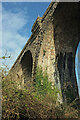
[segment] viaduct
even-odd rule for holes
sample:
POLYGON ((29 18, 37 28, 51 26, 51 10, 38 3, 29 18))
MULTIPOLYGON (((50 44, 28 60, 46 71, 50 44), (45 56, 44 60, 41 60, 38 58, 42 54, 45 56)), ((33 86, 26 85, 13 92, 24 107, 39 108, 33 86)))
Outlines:
POLYGON ((11 71, 15 71, 16 73, 15 78, 19 77, 22 79, 21 83, 22 85, 26 84, 27 81, 30 81, 35 79, 35 75, 36 67, 41 65, 44 72, 46 67, 47 67, 47 72, 49 81, 50 81, 58 87, 62 92, 63 99, 64 101, 65 97, 63 93, 63 86, 65 82, 71 82, 73 87, 73 89, 74 99, 77 95, 78 97, 78 92, 76 76, 75 69, 75 57, 78 44, 79 44, 80 38, 79 39, 80 34, 79 29, 80 25, 79 20, 79 3, 77 2, 73 3, 67 2, 55 2, 54 4, 52 1, 46 11, 42 17, 38 17, 32 27, 32 33, 29 39, 18 57, 11 69, 11 71))

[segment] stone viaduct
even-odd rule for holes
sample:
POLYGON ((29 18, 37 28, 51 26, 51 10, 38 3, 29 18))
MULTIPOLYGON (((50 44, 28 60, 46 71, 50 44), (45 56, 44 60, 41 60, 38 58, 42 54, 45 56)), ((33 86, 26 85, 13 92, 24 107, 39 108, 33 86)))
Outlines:
POLYGON ((19 77, 23 79, 22 80, 21 84, 25 85, 27 81, 30 81, 35 79, 35 73, 37 65, 42 66, 43 72, 47 66, 47 72, 49 81, 58 86, 58 87, 62 92, 63 100, 65 99, 62 88, 65 82, 71 82, 73 86, 74 90, 73 92, 75 97, 78 96, 78 92, 77 85, 75 70, 75 56, 77 47, 80 40, 79 35, 80 37, 79 28, 79 3, 69 3, 71 2, 64 3, 60 2, 55 3, 51 2, 51 3, 42 17, 38 17, 32 27, 32 34, 21 52, 11 69, 11 71, 15 71, 17 73, 15 76, 15 78, 19 77))

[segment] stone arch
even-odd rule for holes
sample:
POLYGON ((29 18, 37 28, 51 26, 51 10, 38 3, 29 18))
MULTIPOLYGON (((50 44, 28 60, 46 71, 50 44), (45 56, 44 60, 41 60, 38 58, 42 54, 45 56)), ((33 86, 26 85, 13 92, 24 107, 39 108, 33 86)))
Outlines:
POLYGON ((24 84, 25 83, 30 80, 32 80, 32 73, 33 63, 33 59, 32 54, 29 49, 27 52, 25 52, 21 60, 21 65, 23 73, 24 80, 24 84))
MULTIPOLYGON (((71 90, 71 95, 70 92, 68 92, 69 97, 73 96, 72 97, 72 99, 73 99, 78 96, 77 81, 76 82, 75 67, 75 59, 76 49, 79 42, 79 12, 78 3, 59 3, 59 4, 55 11, 54 16, 54 21, 53 19, 54 25, 54 33, 55 49, 57 65, 58 66, 57 69, 57 73, 59 74, 59 78, 58 78, 60 82, 61 86, 62 96, 63 96, 63 100, 64 102, 66 98, 66 94, 65 96, 63 89, 64 83, 66 83, 71 82, 72 86, 72 88, 74 89, 69 89, 69 91, 71 90)), ((66 88, 66 89, 67 90, 69 87, 66 88)))

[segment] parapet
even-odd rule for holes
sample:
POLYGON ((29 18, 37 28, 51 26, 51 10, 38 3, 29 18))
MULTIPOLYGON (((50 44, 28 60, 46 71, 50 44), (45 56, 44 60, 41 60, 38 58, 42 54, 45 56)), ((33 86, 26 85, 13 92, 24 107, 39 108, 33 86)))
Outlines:
POLYGON ((42 18, 43 17, 38 16, 34 24, 33 24, 31 32, 34 33, 40 29, 42 24, 41 22, 42 18))

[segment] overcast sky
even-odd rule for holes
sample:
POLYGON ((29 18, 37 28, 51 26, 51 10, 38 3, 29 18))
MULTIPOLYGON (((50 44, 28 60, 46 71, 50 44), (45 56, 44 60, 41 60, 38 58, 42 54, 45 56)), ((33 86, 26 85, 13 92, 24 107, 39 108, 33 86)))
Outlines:
MULTIPOLYGON (((10 59, 6 59, 6 60, 2 62, 6 64, 7 64, 10 69, 11 67, 17 58, 23 48, 25 44, 29 38, 31 34, 31 30, 32 26, 34 23, 37 17, 40 16, 42 17, 43 15, 50 3, 48 2, 37 2, 39 3, 33 2, 3 2, 2 5, 2 11, 1 8, 1 2, 0 5, 0 18, 1 18, 1 14, 2 15, 2 24, 1 23, 0 25, 0 38, 1 36, 1 32, 2 32, 2 50, 1 47, 1 39, 0 42, 0 55, 1 53, 1 49, 2 51, 2 55, 11 55, 11 58, 10 59), (2 25, 2 30, 1 29, 1 25, 2 25)), ((78 84, 79 92, 80 90, 80 45, 79 43, 78 49, 76 55, 76 67, 78 84)), ((0 20, 0 24, 1 22, 1 20, 1 19, 0 20)))

